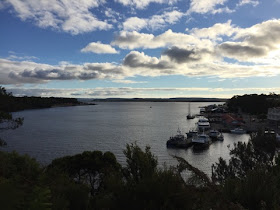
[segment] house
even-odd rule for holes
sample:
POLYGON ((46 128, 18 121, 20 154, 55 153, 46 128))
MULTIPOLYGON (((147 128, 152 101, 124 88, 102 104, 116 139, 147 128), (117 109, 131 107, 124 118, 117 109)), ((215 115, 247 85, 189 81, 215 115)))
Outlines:
POLYGON ((226 124, 228 126, 240 126, 244 124, 244 122, 242 118, 234 116, 230 114, 224 114, 222 117, 222 119, 225 125, 226 124))

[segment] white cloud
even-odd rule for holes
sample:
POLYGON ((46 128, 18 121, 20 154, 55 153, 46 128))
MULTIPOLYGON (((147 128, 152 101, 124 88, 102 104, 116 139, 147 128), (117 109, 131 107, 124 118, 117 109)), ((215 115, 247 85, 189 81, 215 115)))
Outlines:
POLYGON ((62 30, 70 33, 74 35, 78 34, 92 31, 97 30, 107 30, 113 27, 105 21, 99 20, 90 10, 99 6, 104 3, 104 0, 66 0, 68 1, 60 0, 37 1, 31 0, 6 0, 7 4, 9 4, 13 9, 13 10, 20 19, 24 21, 29 20, 33 22, 40 27, 45 28, 50 28, 62 30))
POLYGON ((255 7, 255 6, 259 5, 259 1, 257 0, 240 0, 240 1, 237 6, 242 6, 248 4, 250 4, 255 7))
POLYGON ((146 28, 148 23, 147 24, 147 19, 144 19, 136 17, 131 17, 127 19, 123 24, 123 29, 126 31, 139 31, 144 28, 146 28))
POLYGON ((90 52, 100 54, 115 54, 119 53, 116 49, 107 44, 103 44, 99 42, 92 42, 88 44, 85 48, 81 49, 81 52, 90 52))
POLYGON ((224 13, 230 13, 234 11, 232 10, 231 10, 227 7, 221 7, 229 0, 191 0, 190 4, 190 8, 188 11, 189 14, 194 12, 195 13, 205 14, 206 13, 211 13, 213 14, 226 12, 224 13))
MULTIPOLYGON (((85 63, 80 65, 65 63, 54 65, 43 64, 29 61, 14 61, 6 59, 0 59, 0 84, 42 83, 54 80, 105 80, 129 82, 125 79, 141 75, 141 76, 154 77, 165 75, 179 75, 191 77, 212 76, 223 78, 240 78, 262 76, 266 77, 280 75, 280 20, 270 20, 259 24, 254 25, 248 28, 238 28, 231 25, 230 21, 222 24, 216 24, 209 28, 189 30, 190 34, 180 33, 176 33, 169 30, 157 36, 135 32, 121 32, 112 43, 124 49, 146 48, 148 49, 163 48, 160 56, 156 57, 135 50, 128 53, 124 58, 122 64, 104 63, 85 63), (235 63, 231 62, 225 62, 225 57, 235 59, 235 63), (208 35, 203 36, 206 31, 208 35), (223 35, 226 41, 222 40, 223 35)), ((87 50, 100 48, 98 52, 103 52, 112 50, 110 45, 104 45, 100 43, 94 43, 93 46, 89 45, 87 50)))
MULTIPOLYGON (((208 28, 194 28, 190 30, 191 34, 192 35, 196 37, 203 38, 209 38, 209 39, 222 41, 221 37, 224 36, 230 37, 239 30, 239 29, 231 24, 231 20, 229 20, 225 23, 217 23, 212 26, 208 28)), ((189 31, 187 28, 186 31, 189 31)))
POLYGON ((124 5, 124 6, 128 6, 139 9, 143 9, 147 7, 149 4, 154 3, 163 4, 167 4, 171 5, 177 2, 179 0, 115 0, 115 1, 120 3, 124 5))
POLYGON ((152 16, 149 18, 145 18, 131 17, 126 20, 123 24, 123 30, 128 31, 140 31, 140 30, 145 28, 153 30, 156 30, 161 29, 167 26, 168 25, 177 23, 181 18, 184 14, 181 12, 174 10, 169 12, 165 11, 163 14, 159 15, 156 15, 152 16))
POLYGON ((148 83, 145 81, 140 81, 126 80, 113 80, 111 81, 115 83, 130 84, 139 84, 148 83))
POLYGON ((171 46, 181 46, 188 47, 204 46, 205 48, 209 48, 214 45, 213 44, 210 40, 202 39, 200 39, 194 36, 182 33, 178 33, 174 32, 171 30, 167 30, 167 31, 157 36, 155 36, 152 34, 139 33, 135 31, 131 32, 122 31, 116 38, 112 43, 112 44, 117 46, 123 49, 134 49, 138 48, 151 49, 166 47, 171 46))
POLYGON ((279 63, 279 56, 276 56, 275 52, 280 52, 280 39, 279 35, 280 31, 280 19, 274 19, 276 20, 271 20, 260 23, 248 28, 239 28, 233 38, 232 42, 228 42, 222 43, 218 46, 218 50, 221 50, 221 53, 224 53, 227 57, 234 58, 240 61, 247 61, 259 63, 261 62, 265 63, 269 63, 274 59, 274 63, 279 63))
POLYGON ((31 56, 25 55, 22 53, 18 53, 11 51, 9 51, 9 55, 6 59, 10 60, 19 61, 24 61, 22 60, 28 61, 35 60, 40 59, 34 56, 31 56))

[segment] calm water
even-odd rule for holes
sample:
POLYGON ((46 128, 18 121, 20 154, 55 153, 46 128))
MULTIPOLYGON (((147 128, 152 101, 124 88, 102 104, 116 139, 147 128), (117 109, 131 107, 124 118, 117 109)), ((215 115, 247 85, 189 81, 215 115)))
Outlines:
MULTIPOLYGON (((127 143, 138 142, 136 143, 144 149, 145 145, 150 145, 153 153, 157 156, 160 164, 167 163, 167 165, 176 165, 177 161, 171 155, 176 155, 184 158, 196 167, 209 174, 211 171, 211 165, 217 161, 219 157, 229 159, 229 145, 239 141, 248 141, 249 135, 244 135, 224 134, 225 140, 222 142, 214 142, 209 149, 202 152, 196 153, 191 149, 166 149, 166 142, 170 136, 175 135, 179 126, 183 133, 194 127, 198 119, 186 120, 186 116, 188 113, 188 103, 132 102, 104 102, 94 106, 60 107, 56 108, 36 110, 30 110, 14 113, 14 117, 19 116, 24 117, 24 125, 16 130, 1 133, 1 136, 8 142, 8 146, 0 149, 10 151, 15 150, 22 154, 26 153, 37 159, 43 164, 48 164, 55 158, 80 153, 86 150, 94 150, 109 151, 113 152, 121 163, 125 163, 123 151, 127 143)), ((192 114, 199 113, 199 107, 208 105, 214 103, 191 103, 191 110, 192 114)))

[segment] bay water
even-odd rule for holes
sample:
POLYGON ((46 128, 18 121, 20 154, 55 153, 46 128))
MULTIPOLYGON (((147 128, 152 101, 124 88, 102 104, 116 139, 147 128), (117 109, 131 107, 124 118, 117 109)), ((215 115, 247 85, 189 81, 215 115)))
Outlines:
MULTIPOLYGON (((248 134, 240 135, 225 133, 223 142, 213 142, 208 149, 198 152, 193 151, 192 148, 186 149, 170 149, 166 147, 166 142, 170 136, 175 136, 178 128, 184 133, 195 127, 198 118, 187 120, 186 116, 188 113, 188 103, 184 102, 101 102, 96 105, 85 106, 59 107, 46 109, 28 110, 13 113, 13 117, 24 117, 24 125, 15 130, 10 130, 0 133, 1 137, 7 141, 8 145, 0 149, 6 151, 11 151, 15 150, 21 154, 28 154, 36 159, 43 165, 48 164, 54 159, 60 157, 94 150, 107 151, 113 152, 121 164, 125 164, 125 158, 123 151, 128 143, 137 143, 140 147, 144 149, 146 145, 150 145, 152 153, 157 157, 159 164, 176 165, 177 161, 172 157, 175 155, 183 158, 196 167, 208 174, 211 174, 211 165, 218 161, 219 156, 227 160, 230 158, 228 149, 233 148, 233 144, 239 141, 247 142, 249 138, 248 134)), ((191 114, 198 114, 200 107, 209 105, 215 103, 197 102, 191 102, 191 114)))

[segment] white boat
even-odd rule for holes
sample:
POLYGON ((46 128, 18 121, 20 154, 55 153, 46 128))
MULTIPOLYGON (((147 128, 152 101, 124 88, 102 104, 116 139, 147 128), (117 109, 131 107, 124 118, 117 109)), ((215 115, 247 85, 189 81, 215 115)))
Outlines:
POLYGON ((201 115, 202 114, 205 113, 206 110, 205 107, 201 107, 200 110, 201 115))
POLYGON ((236 134, 243 134, 247 133, 246 130, 245 130, 241 128, 236 128, 231 130, 230 129, 231 133, 236 134))
POLYGON ((199 130, 206 130, 210 128, 210 124, 208 119, 206 118, 200 118, 198 122, 197 121, 197 126, 199 130))
POLYGON ((195 117, 195 116, 191 114, 190 108, 190 104, 189 102, 188 111, 188 115, 185 117, 188 119, 194 119, 195 117))

